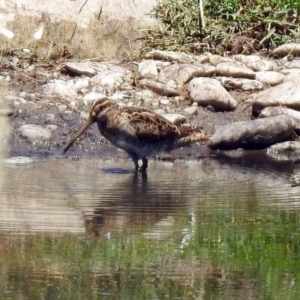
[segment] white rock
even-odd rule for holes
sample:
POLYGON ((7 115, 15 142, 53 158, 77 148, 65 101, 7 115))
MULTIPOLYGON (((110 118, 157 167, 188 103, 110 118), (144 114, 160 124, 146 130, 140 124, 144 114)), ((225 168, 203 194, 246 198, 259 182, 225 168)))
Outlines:
POLYGON ((89 105, 88 104, 95 101, 106 97, 104 94, 95 92, 91 92, 87 94, 83 97, 83 101, 85 105, 89 105))
POLYGON ((153 92, 147 89, 146 89, 139 91, 135 93, 135 99, 138 101, 145 101, 143 102, 148 103, 150 102, 156 97, 153 92))
POLYGON ((130 97, 129 95, 125 93, 120 91, 116 91, 112 96, 107 97, 107 98, 116 102, 121 101, 125 99, 131 98, 130 97))
POLYGON ((49 124, 51 125, 47 125, 46 128, 50 130, 52 132, 57 130, 58 126, 53 124, 49 124))
POLYGON ((20 92, 19 94, 19 98, 20 97, 24 98, 27 97, 27 93, 25 92, 20 92))
POLYGON ((209 78, 195 78, 188 83, 187 89, 189 96, 191 100, 198 103, 198 105, 205 106, 211 105, 212 106, 219 110, 233 110, 237 107, 237 102, 227 91, 220 83, 218 80, 209 78))
POLYGON ((284 106, 296 109, 300 109, 300 86, 294 82, 286 82, 279 85, 272 87, 257 94, 253 100, 253 110, 256 112, 261 112, 259 111, 268 106, 284 106))
POLYGON ((120 88, 124 81, 123 78, 122 74, 109 71, 107 71, 99 74, 92 78, 92 84, 101 86, 103 92, 109 95, 112 95, 116 90, 120 88))
POLYGON ((275 61, 264 61, 260 60, 262 61, 257 61, 249 63, 246 64, 246 66, 254 71, 273 71, 277 66, 277 65, 275 61))
POLYGON ((287 76, 286 74, 283 80, 283 83, 288 82, 293 82, 297 84, 298 84, 299 80, 299 77, 294 75, 295 74, 288 74, 287 76))
POLYGON ((159 101, 161 105, 168 105, 170 102, 171 101, 165 98, 161 98, 159 101))
POLYGON ((156 61, 152 60, 146 60, 141 62, 140 61, 138 68, 138 73, 140 78, 156 79, 158 74, 157 65, 156 66, 156 61))
POLYGON ((199 114, 198 113, 198 108, 195 106, 190 106, 192 107, 188 107, 183 110, 185 114, 190 116, 195 115, 199 114))
POLYGON ((162 70, 161 69, 171 65, 173 63, 166 61, 155 60, 156 65, 158 69, 158 70, 162 70))
POLYGON ((108 95, 112 95, 116 90, 124 90, 124 85, 133 84, 133 75, 131 71, 122 67, 114 65, 111 63, 93 63, 93 67, 98 71, 98 74, 91 79, 90 83, 95 86, 98 86, 98 91, 108 95))
POLYGON ((88 78, 80 78, 76 80, 74 84, 75 88, 75 89, 77 92, 83 90, 81 89, 85 89, 89 87, 89 82, 88 78))
POLYGON ((231 58, 225 57, 218 55, 210 55, 209 57, 209 61, 213 66, 217 66, 219 63, 226 62, 233 62, 233 60, 231 58))
POLYGON ((180 124, 185 123, 186 121, 186 117, 180 114, 163 114, 162 116, 171 122, 177 125, 180 124))
POLYGON ((147 88, 154 92, 158 94, 158 95, 171 97, 178 96, 180 93, 180 91, 178 90, 168 83, 169 84, 165 84, 149 79, 143 79, 138 82, 138 85, 143 88, 147 88))
POLYGON ((52 82, 48 83, 45 85, 43 87, 44 94, 48 96, 49 97, 53 97, 53 98, 57 97, 69 100, 72 100, 77 97, 77 94, 75 90, 71 87, 67 85, 65 81, 61 80, 55 80, 52 82))
POLYGON ((284 65, 285 68, 298 69, 300 69, 300 60, 298 59, 293 59, 295 60, 285 62, 284 65))
POLYGON ((155 112, 155 113, 160 115, 164 115, 166 113, 164 109, 157 109, 153 111, 155 112))
POLYGON ((20 132, 21 136, 30 140, 49 140, 51 137, 51 131, 40 126, 32 124, 24 124, 17 130, 20 132))
POLYGON ((36 94, 32 93, 31 93, 28 95, 31 100, 32 98, 32 100, 36 98, 36 94))
POLYGON ((53 122, 55 118, 55 115, 51 113, 47 113, 45 116, 46 121, 53 122))
POLYGON ((289 69, 288 68, 280 70, 281 73, 285 75, 287 75, 291 74, 295 76, 299 76, 300 74, 300 69, 296 68, 291 68, 289 69))
POLYGON ((238 78, 243 78, 254 79, 255 77, 255 72, 248 68, 247 67, 235 62, 225 62, 218 64, 216 68, 216 74, 220 76, 224 76, 238 78))
POLYGON ((238 89, 244 91, 255 91, 262 90, 263 88, 263 84, 260 82, 256 80, 247 79, 243 78, 239 78, 221 77, 216 78, 218 79, 223 86, 227 89, 238 89))
POLYGON ((272 71, 262 71, 260 72, 256 72, 256 80, 266 85, 272 86, 277 85, 282 83, 285 77, 284 75, 278 72, 272 71))
POLYGON ((170 81, 175 82, 177 86, 181 87, 182 86, 193 78, 195 77, 210 76, 215 72, 215 67, 209 65, 191 64, 175 64, 161 70, 161 71, 158 76, 158 81, 169 85, 170 81))
POLYGON ((89 116, 89 113, 85 112, 80 112, 80 118, 87 120, 89 116))
POLYGON ((234 55, 233 58, 237 61, 244 63, 242 64, 247 64, 251 63, 258 62, 262 61, 262 58, 260 56, 254 55, 250 55, 236 54, 238 55, 234 55))
POLYGON ((4 160, 7 165, 19 166, 23 165, 27 165, 33 163, 33 160, 32 159, 28 157, 24 157, 20 156, 21 157, 14 157, 8 158, 4 160))

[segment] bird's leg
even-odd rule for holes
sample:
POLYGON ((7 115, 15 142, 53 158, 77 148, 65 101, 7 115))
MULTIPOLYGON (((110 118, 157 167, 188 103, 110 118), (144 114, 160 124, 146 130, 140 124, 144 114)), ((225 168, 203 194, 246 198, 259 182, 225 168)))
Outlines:
POLYGON ((139 159, 136 159, 132 158, 133 161, 135 166, 135 170, 138 170, 139 169, 138 160, 139 159))
POLYGON ((146 170, 148 166, 148 159, 145 157, 143 157, 142 160, 143 163, 141 167, 141 170, 146 170))
POLYGON ((131 158, 134 163, 136 171, 137 170, 139 169, 138 161, 138 157, 133 153, 131 153, 127 152, 131 158))

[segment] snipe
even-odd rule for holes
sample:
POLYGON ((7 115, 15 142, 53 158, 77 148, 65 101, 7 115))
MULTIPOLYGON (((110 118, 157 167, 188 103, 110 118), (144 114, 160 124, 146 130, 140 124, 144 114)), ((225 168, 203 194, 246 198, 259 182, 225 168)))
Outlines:
POLYGON ((141 169, 145 170, 148 165, 147 157, 154 155, 162 151, 170 151, 180 147, 186 146, 194 142, 208 140, 208 138, 199 127, 191 127, 176 125, 159 115, 146 108, 132 107, 120 107, 106 98, 93 102, 87 122, 71 140, 62 152, 65 153, 90 125, 96 122, 101 134, 115 146, 122 149, 127 152, 132 159, 136 169, 139 169, 138 160, 141 159, 143 163, 141 169))

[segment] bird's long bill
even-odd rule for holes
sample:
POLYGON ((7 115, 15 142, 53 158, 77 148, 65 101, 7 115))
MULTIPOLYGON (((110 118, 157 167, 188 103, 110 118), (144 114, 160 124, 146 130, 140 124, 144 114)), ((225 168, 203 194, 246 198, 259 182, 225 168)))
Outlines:
POLYGON ((93 119, 89 117, 87 121, 84 125, 78 132, 79 133, 75 134, 71 140, 65 148, 63 152, 63 154, 67 151, 80 136, 89 128, 89 126, 93 124, 94 122, 94 120, 93 119))

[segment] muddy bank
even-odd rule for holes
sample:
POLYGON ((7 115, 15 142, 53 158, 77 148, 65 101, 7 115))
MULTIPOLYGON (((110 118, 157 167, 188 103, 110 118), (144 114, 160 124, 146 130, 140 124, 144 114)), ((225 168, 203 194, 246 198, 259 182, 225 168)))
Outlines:
MULTIPOLYGON (((249 145, 244 149, 259 149, 265 148, 265 137, 273 136, 268 146, 293 139, 292 133, 297 131, 300 120, 297 113, 299 93, 297 83, 293 78, 300 72, 300 64, 297 59, 291 62, 277 61, 255 56, 238 55, 226 58, 208 53, 198 56, 166 51, 153 51, 138 61, 123 62, 113 61, 84 61, 80 62, 64 59, 55 63, 40 63, 24 62, 18 59, 8 60, 0 79, 10 84, 9 92, 4 98, 4 106, 9 107, 13 113, 10 118, 11 128, 11 135, 9 143, 9 156, 52 156, 61 155, 62 150, 72 136, 84 123, 87 117, 92 103, 103 96, 115 102, 120 106, 131 106, 146 107, 167 118, 173 118, 175 123, 203 126, 204 132, 213 137, 218 134, 219 144, 209 145, 203 143, 175 151, 170 154, 160 154, 160 158, 171 159, 179 157, 199 157, 217 154, 222 149, 220 145, 229 145, 228 149, 238 150, 235 155, 245 155, 246 152, 240 150, 245 142, 257 144, 249 145), (272 127, 271 116, 285 113, 288 123, 287 129, 278 127, 276 121, 272 127), (263 115, 267 121, 261 120, 257 124, 269 124, 268 129, 257 130, 252 120, 263 115), (288 110, 270 110, 269 115, 263 114, 264 108, 287 106, 288 110), (236 137, 234 129, 243 123, 243 128, 239 132, 238 140, 232 141, 236 137), (223 128, 227 128, 227 134, 222 134, 223 128), (260 134, 259 140, 254 136, 260 134), (23 68, 16 68, 17 64, 23 68)), ((122 151, 115 148, 100 135, 95 124, 71 148, 68 156, 93 156, 128 157, 122 151)), ((260 153, 265 154, 268 149, 264 149, 260 153)))
MULTIPOLYGON (((49 100, 38 96, 38 99, 24 103, 20 103, 17 108, 12 108, 12 116, 10 117, 11 133, 9 141, 8 156, 39 156, 44 157, 61 155, 64 147, 75 132, 85 123, 85 119, 80 118, 80 111, 88 113, 90 107, 82 104, 76 110, 69 108, 62 110, 59 106, 63 102, 59 99, 49 100), (53 132, 50 140, 41 140, 32 141, 21 136, 19 129, 23 124, 34 124, 46 128, 50 125, 58 126, 53 132)), ((125 158, 129 157, 125 153, 112 145, 100 134, 96 124, 95 124, 88 129, 69 151, 66 156, 85 156, 102 157, 107 156, 112 157, 125 158)), ((211 135, 220 126, 240 120, 250 120, 249 110, 243 109, 242 104, 234 113, 230 112, 220 112, 216 113, 208 108, 198 107, 198 115, 188 117, 188 124, 200 125, 204 127, 205 132, 211 135)), ((195 145, 182 149, 176 150, 168 154, 163 153, 157 158, 166 159, 173 159, 183 157, 198 157, 210 155, 212 152, 204 142, 202 145, 195 145)), ((25 93, 30 95, 37 92, 41 88, 42 84, 37 84, 33 85, 30 81, 24 80, 21 75, 15 74, 10 85, 12 91, 17 94, 25 93)), ((237 92, 232 92, 233 95, 241 101, 249 96, 249 93, 237 92)), ((189 106, 188 101, 182 108, 189 106)))

